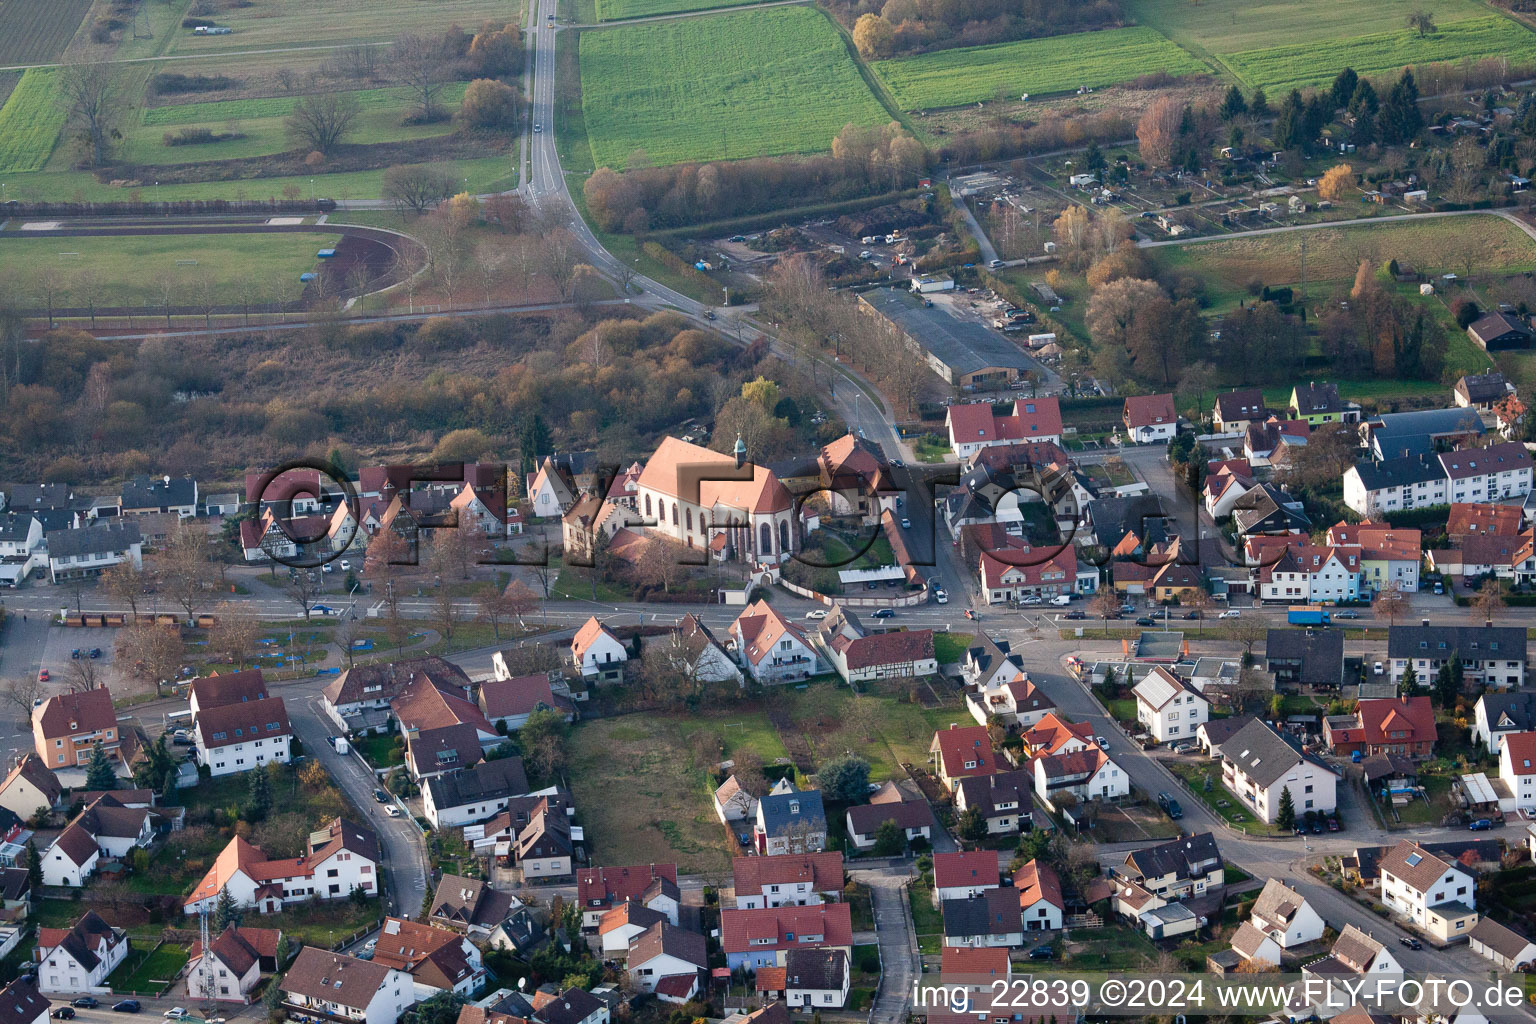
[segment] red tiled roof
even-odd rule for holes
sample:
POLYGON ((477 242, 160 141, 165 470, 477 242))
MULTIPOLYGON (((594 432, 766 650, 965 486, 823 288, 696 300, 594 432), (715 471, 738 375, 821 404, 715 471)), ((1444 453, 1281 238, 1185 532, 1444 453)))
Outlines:
POLYGON ((47 739, 61 738, 82 733, 102 731, 116 728, 117 720, 110 693, 104 686, 99 688, 54 696, 43 705, 38 721, 43 736, 47 739))
POLYGON ((750 464, 751 477, 743 480, 707 479, 711 476, 726 477, 734 472, 734 457, 668 436, 660 444, 640 475, 638 486, 709 509, 721 506, 750 513, 789 511, 794 505, 793 499, 772 471, 763 466, 750 464))
POLYGON ((677 872, 676 863, 655 863, 650 865, 616 866, 584 869, 577 872, 577 898, 583 908, 590 909, 620 903, 629 898, 641 896, 655 878, 664 878, 676 885, 677 872))
POLYGON ((197 726, 202 745, 207 748, 216 748, 261 739, 272 739, 291 735, 291 728, 283 699, 278 697, 229 704, 199 711, 197 726))
POLYGON ((1053 712, 1047 714, 1023 735, 1025 746, 1032 751, 1047 754, 1057 753, 1071 741, 1075 739, 1089 746, 1094 746, 1092 723, 1069 723, 1053 712))
POLYGON ((993 752, 987 729, 983 726, 953 727, 936 732, 930 749, 937 748, 941 759, 945 775, 951 778, 990 774, 998 769, 998 761, 993 752), (974 763, 974 767, 966 768, 967 761, 974 763))
POLYGON ((843 857, 840 851, 820 853, 741 857, 733 858, 734 887, 737 894, 761 892, 764 886, 776 884, 794 884, 809 881, 817 892, 840 891, 843 887, 843 857))
POLYGON ((1132 428, 1177 422, 1172 393, 1143 396, 1130 396, 1125 399, 1123 418, 1128 427, 1132 428))
POLYGON ((1408 698, 1365 699, 1358 702, 1357 715, 1368 743, 1416 742, 1435 742, 1437 735, 1434 712, 1429 696, 1416 696, 1408 698))
POLYGON ((976 885, 997 885, 999 880, 998 860, 995 852, 990 850, 978 850, 969 852, 935 853, 933 859, 934 887, 938 889, 976 885))
POLYGON ((1018 889, 1021 909, 1026 908, 1042 901, 1064 910, 1065 906, 1061 891, 1060 881, 1051 865, 1032 860, 1022 866, 1014 873, 1013 884, 1018 889))
POLYGON ((807 906, 787 906, 747 910, 729 909, 721 911, 722 946, 727 953, 781 949, 804 944, 828 946, 852 946, 852 929, 849 903, 832 903, 807 906), (768 944, 749 944, 749 938, 771 938, 768 944), (815 943, 805 943, 805 937, 821 935, 815 943), (794 942, 786 938, 789 933, 795 936, 794 942))
POLYGON ((932 630, 900 630, 849 639, 843 650, 849 670, 856 670, 876 666, 912 664, 934 658, 935 654, 932 630))
POLYGON ((1450 508, 1446 531, 1452 537, 1474 534, 1511 536, 1519 533, 1523 509, 1518 505, 1487 504, 1481 503, 1453 503, 1450 508))
POLYGON ((583 657, 586 651, 599 636, 606 635, 617 642, 617 637, 594 616, 588 619, 573 637, 572 648, 575 657, 579 659, 583 657))
POLYGON ((1505 735, 1503 740, 1514 774, 1518 776, 1536 775, 1536 732, 1519 732, 1505 735))

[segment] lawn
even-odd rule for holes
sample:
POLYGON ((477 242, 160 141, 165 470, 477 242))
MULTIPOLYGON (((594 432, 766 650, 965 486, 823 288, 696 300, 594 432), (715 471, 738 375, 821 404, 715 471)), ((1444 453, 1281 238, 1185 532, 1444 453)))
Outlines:
POLYGON ((190 952, 183 946, 163 943, 147 953, 132 951, 109 977, 107 983, 115 993, 128 993, 157 996, 175 980, 188 961, 190 952))
POLYGON ((872 66, 901 108, 913 110, 955 106, 993 99, 1001 91, 1016 99, 1019 95, 1069 92, 1081 86, 1099 87, 1122 82, 1153 71, 1164 71, 1174 75, 1208 73, 1210 68, 1151 28, 1134 27, 1024 40, 994 45, 941 50, 913 57, 877 62, 872 66))
POLYGON ((1352 281, 1362 258, 1381 266, 1395 258, 1411 264, 1421 273, 1436 275, 1447 272, 1466 274, 1469 266, 1478 274, 1510 274, 1536 269, 1536 243, 1513 224, 1493 215, 1469 215, 1341 226, 1172 246, 1160 246, 1144 251, 1165 270, 1194 275, 1202 280, 1214 307, 1221 308, 1236 303, 1250 281, 1257 280, 1272 287, 1299 283, 1302 240, 1306 240, 1306 270, 1309 289, 1324 295, 1329 284, 1352 281))
POLYGON ((935 936, 943 934, 942 910, 935 906, 932 885, 926 878, 912 882, 908 888, 909 900, 915 934, 920 937, 925 936, 935 936))
POLYGON ((925 434, 914 443, 914 452, 919 461, 930 463, 944 462, 951 455, 951 450, 945 440, 936 434, 925 434))
POLYGON ((703 10, 735 6, 755 2, 755 0, 596 0, 597 20, 608 21, 677 12, 703 10))
MULTIPOLYGON (((337 245, 339 235, 319 233, 208 235, 149 235, 98 237, 66 237, 0 232, 0 263, 10 268, 14 289, 42 305, 36 294, 49 269, 61 270, 66 278, 89 273, 99 282, 93 288, 98 305, 152 306, 162 301, 161 284, 173 282, 172 302, 185 304, 206 278, 222 302, 236 302, 239 282, 254 279, 269 289, 274 282, 290 282, 294 298, 302 291, 299 275, 316 267, 316 251, 337 245)), ((55 296, 55 305, 84 305, 78 286, 62 297, 55 296)))
POLYGON ((1219 764, 1198 765, 1165 760, 1166 766, 1189 785, 1189 791, 1219 816, 1248 833, 1259 835, 1281 836, 1289 834, 1277 826, 1266 824, 1256 819, 1253 812, 1221 783, 1221 769, 1219 764), (1212 784, 1209 792, 1204 788, 1207 776, 1212 784))
MULTIPOLYGON (((1200 0, 1125 0, 1124 9, 1137 22, 1161 31, 1176 42, 1195 49, 1224 54, 1309 43, 1328 43, 1361 35, 1362 28, 1378 30, 1405 25, 1409 14, 1425 6, 1416 0, 1200 0)), ((1443 25, 1488 14, 1488 8, 1475 0, 1442 0, 1432 7, 1435 23, 1443 25)), ((1344 65, 1337 65, 1331 75, 1344 65)))
MULTIPOLYGON (((1302 42, 1225 54, 1220 58, 1245 85, 1264 88, 1272 94, 1331 82, 1342 67, 1353 67, 1361 76, 1388 75, 1407 65, 1500 57, 1519 67, 1536 62, 1536 34, 1507 18, 1491 15, 1440 25, 1435 33, 1422 37, 1415 31, 1404 27, 1385 32, 1350 37, 1302 42)), ((1402 24, 1373 18, 1368 24, 1402 24)))
POLYGON ((368 763, 377 768, 391 767, 404 763, 403 750, 399 743, 400 739, 399 733, 391 734, 354 737, 351 742, 368 763))
POLYGON ((91 4, 91 0, 10 0, 0 4, 0 66, 51 61, 69 44, 91 4))
POLYGON ((199 36, 179 27, 165 51, 179 55, 250 50, 286 44, 312 45, 367 41, 386 43, 402 33, 420 32, 439 36, 448 25, 456 23, 473 32, 486 20, 498 23, 520 22, 519 8, 499 0, 433 0, 432 4, 408 0, 326 0, 325 4, 302 0, 267 0, 253 5, 220 5, 214 20, 233 29, 231 35, 199 36))
MULTIPOLYGON (((39 171, 48 162, 64 123, 64 113, 58 104, 55 86, 55 72, 44 70, 27 70, 0 109, 0 173, 10 174, 39 171)), ((11 4, 0 7, 0 13, 17 1, 11 0, 11 4)))
POLYGON ((827 150, 836 134, 848 124, 871 126, 891 119, 863 81, 843 39, 825 16, 812 8, 795 6, 634 25, 581 33, 580 60, 583 115, 595 165, 622 169, 637 149, 654 165, 827 150))
POLYGON ((941 665, 960 661, 964 656, 965 651, 975 639, 974 634, 951 633, 934 633, 934 645, 936 657, 941 665))

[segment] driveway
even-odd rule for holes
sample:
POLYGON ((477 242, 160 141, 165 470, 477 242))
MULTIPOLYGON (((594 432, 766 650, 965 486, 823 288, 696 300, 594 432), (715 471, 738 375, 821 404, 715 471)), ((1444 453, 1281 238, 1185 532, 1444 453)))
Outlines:
POLYGON ((870 1020, 874 1024, 898 1024, 905 1021, 910 1011, 910 992, 921 967, 907 896, 908 876, 893 869, 877 871, 853 871, 851 877, 869 886, 872 897, 872 907, 881 962, 881 978, 870 1020))

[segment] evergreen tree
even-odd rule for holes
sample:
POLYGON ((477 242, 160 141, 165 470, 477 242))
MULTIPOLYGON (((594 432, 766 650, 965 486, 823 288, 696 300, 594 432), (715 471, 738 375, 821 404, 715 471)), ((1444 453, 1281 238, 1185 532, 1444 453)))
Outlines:
POLYGON ((1219 115, 1223 121, 1230 121, 1248 111, 1248 105, 1238 85, 1231 85, 1228 90, 1219 109, 1219 115))
POLYGON ((43 883, 43 876, 41 855, 37 848, 35 839, 29 838, 27 845, 28 860, 27 865, 27 870, 30 893, 29 897, 34 902, 41 898, 41 887, 43 883))
POLYGON ((905 844, 905 837, 899 826, 892 820, 887 819, 876 830, 873 852, 876 856, 888 857, 897 856, 903 851, 905 844))
POLYGON ((1379 117, 1379 128, 1382 141, 1388 144, 1404 144, 1414 139, 1423 130, 1423 118, 1418 106, 1418 88, 1410 70, 1405 69, 1402 75, 1389 92, 1387 100, 1381 107, 1379 117))
POLYGON ((1348 105, 1358 86, 1360 80, 1356 72, 1351 68, 1347 67, 1337 75, 1327 96, 1332 110, 1338 110, 1348 105))
POLYGON ((1418 682, 1411 660, 1407 665, 1399 683, 1399 696, 1408 697, 1415 695, 1418 689, 1418 682))
POLYGON ((214 934, 221 934, 231 924, 238 924, 238 909, 232 896, 226 886, 221 888, 216 903, 214 922, 214 934))
POLYGON ((283 994, 281 986, 283 977, 280 973, 272 978, 263 994, 263 1007, 266 1011, 269 1024, 275 1024, 286 1016, 281 1008, 283 994))
POLYGON ((1280 150, 1302 149, 1306 138, 1305 108, 1299 92, 1293 89, 1289 95, 1276 118, 1272 133, 1274 144, 1280 150))
POLYGON ((166 775, 159 792, 159 796, 162 806, 176 806, 178 798, 178 776, 175 770, 166 775))
POLYGON ((251 821, 262 821, 271 810, 273 800, 270 780, 264 767, 259 767, 249 773, 249 786, 246 813, 251 821))
POLYGON ((116 788, 117 777, 101 743, 98 741, 94 744, 86 775, 86 789, 92 791, 109 791, 116 788))
POLYGON ((1096 174, 1101 174, 1107 166, 1107 162, 1096 141, 1091 141, 1083 155, 1082 164, 1086 172, 1096 174))
POLYGON ((1294 803, 1289 788, 1284 787, 1281 795, 1275 823, 1282 828, 1288 831, 1294 829, 1296 819, 1294 803))
POLYGON ((1332 119, 1332 110, 1322 98, 1315 95, 1306 102, 1304 117, 1304 135, 1301 147, 1309 152, 1320 138, 1323 130, 1332 119))
POLYGON ((1348 112, 1354 120, 1353 138, 1357 145, 1368 145, 1376 139, 1378 130, 1379 98, 1372 84, 1367 80, 1361 79, 1357 85, 1348 103, 1348 112))
POLYGON ((1262 88, 1256 88, 1249 103, 1249 112, 1256 117, 1267 117, 1271 112, 1265 92, 1262 88))
POLYGON ((1449 664, 1453 690, 1453 695, 1451 703, 1454 703, 1455 696, 1459 696, 1463 691, 1464 687, 1464 666, 1458 655, 1453 655, 1449 664))
POLYGON ((1436 675, 1434 686, 1434 693, 1437 704, 1443 709, 1449 709, 1454 706, 1456 695, 1456 685, 1453 678, 1450 664, 1442 664, 1436 675))

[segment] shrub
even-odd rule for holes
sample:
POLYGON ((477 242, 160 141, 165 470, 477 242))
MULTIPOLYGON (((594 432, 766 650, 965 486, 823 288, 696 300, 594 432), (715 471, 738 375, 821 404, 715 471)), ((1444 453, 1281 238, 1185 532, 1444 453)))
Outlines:
POLYGON ((155 74, 150 81, 150 90, 156 94, 194 93, 223 91, 239 87, 239 81, 224 75, 211 75, 168 73, 155 74))

